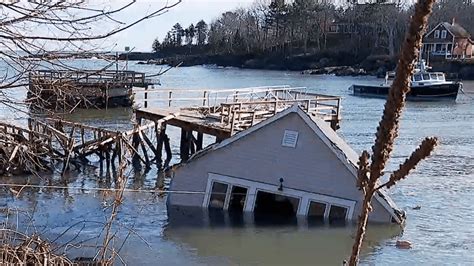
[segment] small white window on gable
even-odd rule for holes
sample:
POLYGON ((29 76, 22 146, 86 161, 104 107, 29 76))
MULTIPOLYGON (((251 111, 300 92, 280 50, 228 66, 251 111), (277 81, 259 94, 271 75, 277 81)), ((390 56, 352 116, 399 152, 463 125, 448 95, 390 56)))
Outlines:
POLYGON ((435 30, 434 34, 434 38, 439 38, 440 36, 440 31, 439 30, 435 30))
POLYGON ((447 35, 447 31, 446 30, 442 30, 441 34, 441 38, 444 39, 446 39, 447 35))
POLYGON ((285 130, 282 142, 282 146, 287 147, 296 148, 299 133, 296 131, 285 130))

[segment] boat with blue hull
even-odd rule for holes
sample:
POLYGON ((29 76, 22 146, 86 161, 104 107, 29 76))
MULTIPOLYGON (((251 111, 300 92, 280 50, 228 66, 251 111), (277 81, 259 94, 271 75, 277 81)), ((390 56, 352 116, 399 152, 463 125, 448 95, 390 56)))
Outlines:
MULTIPOLYGON (((454 81, 446 81, 445 74, 441 72, 428 72, 422 62, 420 69, 416 69, 411 81, 411 89, 407 96, 407 100, 416 101, 427 101, 450 100, 456 100, 458 93, 462 87, 462 83, 454 81)), ((387 72, 384 83, 377 85, 353 85, 349 88, 355 96, 377 97, 381 97, 385 98, 388 94, 391 85, 395 76, 394 72, 387 72)))

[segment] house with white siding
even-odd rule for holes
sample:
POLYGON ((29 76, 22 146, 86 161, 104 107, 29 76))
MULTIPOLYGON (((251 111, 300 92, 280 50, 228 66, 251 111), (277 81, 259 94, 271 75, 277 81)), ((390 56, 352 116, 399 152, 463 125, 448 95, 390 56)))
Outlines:
MULTIPOLYGON (((277 214, 292 217, 308 217, 325 222, 356 220, 361 210, 363 194, 357 187, 357 154, 325 121, 305 113, 299 106, 295 105, 266 120, 219 143, 214 144, 192 156, 188 161, 175 167, 167 203, 169 208, 201 207, 207 210, 238 213, 252 213, 256 216, 277 214)), ((373 211, 370 215, 369 221, 388 223, 403 223, 404 215, 389 197, 384 189, 374 196, 373 211)))

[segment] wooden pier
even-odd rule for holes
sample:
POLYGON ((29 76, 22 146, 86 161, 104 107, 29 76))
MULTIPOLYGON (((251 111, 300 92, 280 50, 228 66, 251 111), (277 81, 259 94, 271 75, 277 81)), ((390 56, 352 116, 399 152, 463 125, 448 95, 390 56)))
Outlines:
POLYGON ((40 146, 20 149, 24 151, 34 148, 43 152, 38 153, 38 160, 43 165, 54 162, 63 162, 63 174, 73 165, 79 170, 81 162, 87 162, 90 155, 99 158, 100 173, 106 172, 109 176, 126 156, 132 157, 135 165, 144 165, 148 167, 155 162, 160 168, 168 166, 173 157, 168 127, 173 126, 180 129, 179 144, 180 161, 186 161, 194 154, 204 148, 205 136, 212 136, 205 140, 220 142, 239 132, 255 125, 296 104, 312 116, 318 117, 331 125, 334 130, 338 129, 340 118, 340 97, 317 94, 309 92, 304 88, 293 88, 286 86, 255 88, 232 90, 176 90, 171 91, 161 90, 135 90, 135 93, 146 92, 141 98, 147 101, 147 106, 135 110, 137 123, 129 130, 119 132, 87 125, 52 118, 30 119, 26 129, 0 122, 0 131, 22 141, 9 141, 7 163, 14 165, 14 161, 18 159, 17 150, 32 144, 40 146), (164 98, 161 94, 169 96, 164 98))
POLYGON ((144 107, 140 108, 135 111, 138 124, 140 124, 145 120, 152 121, 159 124, 160 137, 158 135, 158 153, 160 153, 161 142, 165 139, 169 139, 166 133, 166 125, 174 126, 181 129, 180 148, 180 154, 181 160, 185 161, 193 154, 203 148, 203 134, 214 136, 219 142, 268 118, 296 104, 302 107, 309 115, 318 117, 329 123, 334 130, 339 129, 340 115, 340 97, 311 93, 305 88, 292 88, 288 86, 278 86, 276 87, 266 87, 226 90, 179 90, 135 91, 136 93, 143 92, 144 107))
POLYGON ((78 107, 87 108, 93 107, 98 108, 121 106, 131 106, 133 103, 132 87, 136 87, 147 88, 153 85, 153 81, 146 78, 144 73, 132 71, 90 70, 39 70, 29 73, 29 86, 28 101, 40 107, 44 107, 48 109, 64 109, 66 110, 78 107))

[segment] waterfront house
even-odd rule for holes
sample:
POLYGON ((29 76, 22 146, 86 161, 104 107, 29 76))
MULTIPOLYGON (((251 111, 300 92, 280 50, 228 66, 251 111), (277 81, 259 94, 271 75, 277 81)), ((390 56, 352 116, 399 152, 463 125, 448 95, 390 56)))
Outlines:
MULTIPOLYGON (((256 216, 277 214, 290 217, 308 216, 323 221, 344 221, 357 219, 363 200, 363 193, 357 189, 357 164, 358 156, 328 124, 322 120, 305 112, 299 106, 295 105, 219 143, 214 144, 192 156, 188 161, 175 167, 168 200, 169 209, 193 207, 201 207, 205 209, 222 211, 252 213, 256 216)), ((370 221, 403 223, 404 217, 383 189, 373 199, 373 211, 370 216, 370 221)))
POLYGON ((474 42, 471 38, 471 36, 467 30, 453 20, 453 23, 444 22, 440 23, 425 35, 423 41, 423 46, 422 50, 423 58, 434 59, 434 58, 451 59, 462 59, 471 58, 473 54, 474 42))

